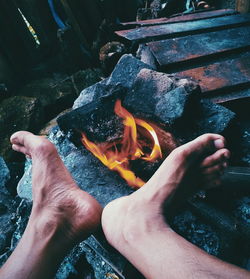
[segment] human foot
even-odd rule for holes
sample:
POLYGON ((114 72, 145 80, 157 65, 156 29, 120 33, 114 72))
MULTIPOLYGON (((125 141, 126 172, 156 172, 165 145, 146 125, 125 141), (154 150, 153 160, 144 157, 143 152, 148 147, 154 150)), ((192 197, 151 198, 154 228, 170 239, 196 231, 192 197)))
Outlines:
POLYGON ((14 134, 11 137, 12 148, 16 151, 21 152, 32 159, 32 183, 33 207, 30 220, 36 224, 40 230, 52 230, 62 237, 62 239, 67 238, 70 245, 85 238, 99 226, 102 209, 98 202, 92 197, 78 187, 61 160, 53 144, 43 137, 36 136, 28 132, 21 131, 14 134))
POLYGON ((229 151, 225 147, 225 141, 222 136, 213 134, 206 134, 188 143, 177 148, 170 154, 150 180, 140 189, 131 195, 114 201, 107 205, 104 209, 102 217, 102 226, 107 239, 110 243, 124 255, 129 258, 131 249, 129 249, 128 243, 135 241, 154 230, 165 230, 167 225, 163 216, 163 207, 167 204, 170 209, 172 204, 178 204, 183 197, 185 197, 206 182, 206 186, 211 186, 214 182, 217 186, 222 171, 227 165, 227 161, 230 155, 229 151))

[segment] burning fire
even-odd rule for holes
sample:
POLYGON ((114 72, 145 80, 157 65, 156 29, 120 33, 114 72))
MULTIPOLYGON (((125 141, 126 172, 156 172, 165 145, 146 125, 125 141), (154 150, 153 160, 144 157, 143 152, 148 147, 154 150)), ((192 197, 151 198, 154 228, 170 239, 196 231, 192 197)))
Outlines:
POLYGON ((121 100, 117 100, 115 106, 114 110, 116 114, 123 119, 124 129, 123 138, 119 141, 108 143, 104 143, 96 144, 88 140, 85 134, 83 132, 81 140, 84 146, 108 168, 119 173, 127 182, 130 186, 138 188, 146 184, 143 180, 136 176, 134 172, 130 168, 130 161, 139 159, 147 161, 154 161, 162 157, 161 149, 157 135, 153 127, 144 120, 136 118, 121 105, 121 100), (145 143, 150 140, 151 152, 145 151, 145 149, 149 146, 145 143), (141 135, 145 136, 145 140, 138 140, 141 135))

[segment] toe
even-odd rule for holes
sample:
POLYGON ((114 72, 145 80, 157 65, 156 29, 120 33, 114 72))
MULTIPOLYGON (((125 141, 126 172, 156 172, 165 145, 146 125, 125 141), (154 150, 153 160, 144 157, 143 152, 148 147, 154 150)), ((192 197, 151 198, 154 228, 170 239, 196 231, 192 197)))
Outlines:
POLYGON ((223 149, 225 146, 225 139, 221 135, 215 134, 205 134, 201 136, 200 136, 194 140, 183 145, 177 148, 171 153, 173 157, 178 157, 179 162, 180 161, 192 159, 197 160, 197 159, 201 160, 205 158, 204 157, 209 155, 213 153, 217 150, 223 149))
POLYGON ((202 169, 203 168, 207 168, 215 165, 218 164, 222 163, 227 162, 230 157, 230 151, 224 148, 222 149, 220 149, 213 154, 205 158, 201 164, 202 169))
POLYGON ((41 155, 43 156, 54 153, 55 152, 55 148, 53 144, 45 138, 41 136, 37 136, 29 132, 25 131, 20 131, 15 133, 11 136, 10 140, 12 144, 12 148, 16 151, 21 152, 32 157, 41 155))
POLYGON ((29 135, 33 135, 32 134, 26 131, 20 131, 16 132, 13 134, 12 135, 10 138, 10 142, 13 144, 20 145, 24 145, 24 138, 29 135))
POLYGON ((206 168, 202 170, 202 174, 206 176, 216 175, 220 175, 219 176, 223 174, 226 167, 227 167, 227 163, 225 162, 226 163, 216 165, 208 168, 206 168))

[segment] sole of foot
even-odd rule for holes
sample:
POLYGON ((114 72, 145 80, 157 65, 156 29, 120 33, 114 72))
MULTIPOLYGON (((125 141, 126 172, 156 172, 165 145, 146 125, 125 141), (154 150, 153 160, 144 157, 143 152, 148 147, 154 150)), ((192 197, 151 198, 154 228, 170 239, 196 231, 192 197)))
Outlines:
POLYGON ((40 229, 49 230, 58 230, 69 239, 73 241, 78 241, 85 238, 96 229, 100 224, 102 209, 98 202, 91 196, 87 193, 81 190, 76 184, 60 158, 54 145, 44 137, 36 136, 29 132, 21 131, 12 135, 10 139, 13 150, 20 152, 32 159, 32 184, 33 206, 30 220, 35 220, 40 229))

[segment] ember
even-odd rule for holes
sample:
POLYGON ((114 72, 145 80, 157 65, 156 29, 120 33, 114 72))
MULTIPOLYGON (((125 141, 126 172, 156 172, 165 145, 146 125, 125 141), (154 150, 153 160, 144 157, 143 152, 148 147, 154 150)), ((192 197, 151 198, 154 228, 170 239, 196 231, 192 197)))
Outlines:
POLYGON ((137 177, 130 167, 130 161, 139 159, 147 161, 155 161, 160 158, 162 158, 162 153, 157 134, 152 126, 144 120, 136 118, 121 105, 121 101, 117 99, 114 110, 117 115, 123 119, 124 129, 123 138, 116 142, 96 144, 87 139, 86 135, 82 132, 82 142, 85 147, 106 166, 110 169, 119 173, 127 182, 132 187, 138 188, 144 185, 145 183, 141 178, 137 177))

